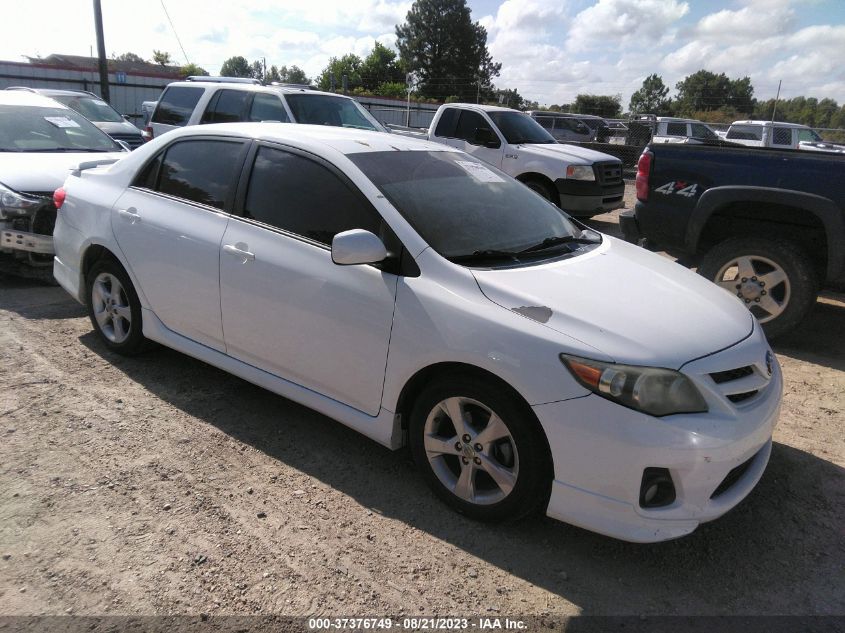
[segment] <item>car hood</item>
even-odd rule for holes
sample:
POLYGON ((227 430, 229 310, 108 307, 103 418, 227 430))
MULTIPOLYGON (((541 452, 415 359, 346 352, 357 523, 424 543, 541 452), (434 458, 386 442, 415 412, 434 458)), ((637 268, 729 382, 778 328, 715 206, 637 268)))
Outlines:
POLYGON ((134 135, 141 136, 141 131, 131 123, 127 121, 120 122, 95 122, 94 124, 102 131, 110 135, 116 134, 123 135, 134 135))
POLYGON ((121 158, 130 154, 123 152, 82 152, 76 153, 0 152, 0 182, 12 189, 21 192, 52 192, 63 184, 72 169, 81 162, 113 158, 121 158))
POLYGON ((616 157, 600 152, 579 146, 559 143, 554 144, 522 144, 518 146, 521 152, 535 155, 539 157, 547 158, 552 157, 565 159, 571 163, 580 164, 591 164, 595 162, 603 162, 607 161, 622 162, 616 157))
POLYGON ((604 244, 580 256, 539 265, 513 269, 472 270, 481 291, 493 302, 566 335, 602 352, 618 363, 678 368, 690 361, 729 347, 749 336, 753 329, 753 316, 737 299, 702 277, 664 257, 604 235, 604 244))

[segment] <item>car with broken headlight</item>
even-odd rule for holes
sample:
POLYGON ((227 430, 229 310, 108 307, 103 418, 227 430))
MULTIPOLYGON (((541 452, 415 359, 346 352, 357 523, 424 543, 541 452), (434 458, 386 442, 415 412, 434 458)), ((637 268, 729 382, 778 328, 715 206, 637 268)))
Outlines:
POLYGON ((185 127, 157 138, 114 165, 78 171, 55 194, 61 204, 56 230, 55 277, 86 308, 103 345, 116 353, 137 354, 149 339, 196 358, 327 415, 392 450, 408 445, 423 477, 448 506, 478 520, 512 520, 536 511, 625 541, 652 542, 678 537, 727 512, 750 493, 766 469, 781 400, 782 374, 757 321, 731 297, 706 280, 663 257, 589 229, 505 173, 472 156, 446 145, 373 132, 317 126, 258 123, 185 127))

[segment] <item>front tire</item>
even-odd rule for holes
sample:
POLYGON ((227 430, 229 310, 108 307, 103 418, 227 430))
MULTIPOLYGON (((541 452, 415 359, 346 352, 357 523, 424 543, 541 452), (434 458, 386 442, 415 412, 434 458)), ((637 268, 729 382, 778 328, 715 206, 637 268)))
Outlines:
POLYGON ((127 273, 117 261, 111 258, 102 258, 93 265, 86 278, 87 304, 91 322, 103 343, 111 350, 119 354, 130 356, 142 351, 145 341, 142 331, 141 305, 133 285, 127 273))
POLYGON ((449 376, 435 381, 422 392, 414 404, 409 425, 411 450, 418 468, 435 493, 453 509, 472 518, 487 521, 515 520, 538 509, 548 501, 553 474, 547 442, 530 408, 501 387, 474 377, 449 376))
POLYGON ((545 182, 536 178, 532 178, 522 182, 533 191, 557 206, 560 206, 560 199, 553 187, 545 182))
POLYGON ((819 290, 819 281, 811 259, 802 249, 786 241, 757 238, 731 238, 720 243, 705 254, 698 269, 698 273, 730 292, 746 305, 759 321, 769 339, 773 339, 786 333, 796 327, 805 317, 814 304, 819 290))

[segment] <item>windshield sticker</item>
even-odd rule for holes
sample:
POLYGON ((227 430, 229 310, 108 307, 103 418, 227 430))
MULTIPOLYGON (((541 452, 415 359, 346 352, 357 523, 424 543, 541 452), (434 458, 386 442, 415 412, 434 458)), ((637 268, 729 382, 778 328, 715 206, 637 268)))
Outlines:
POLYGON ((505 180, 486 167, 480 164, 469 161, 454 161, 460 166, 471 176, 479 182, 492 183, 501 183, 505 180))
POLYGON ((56 116, 52 117, 44 117, 44 119, 55 126, 59 128, 78 128, 81 126, 76 122, 69 118, 61 116, 56 116))

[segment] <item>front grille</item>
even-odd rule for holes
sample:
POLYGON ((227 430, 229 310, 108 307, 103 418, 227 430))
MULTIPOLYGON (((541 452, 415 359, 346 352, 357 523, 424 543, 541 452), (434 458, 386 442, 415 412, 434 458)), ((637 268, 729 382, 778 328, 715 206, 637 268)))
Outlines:
POLYGON ((740 379, 754 373, 754 370, 752 366, 746 366, 730 370, 712 373, 710 375, 716 384, 720 384, 740 379))
POLYGON ((747 392, 727 395, 727 397, 730 401, 734 403, 738 403, 753 397, 758 393, 758 390, 754 390, 747 392))
POLYGON ((595 167, 596 167, 597 176, 600 184, 605 185, 613 185, 622 183, 622 166, 621 162, 613 162, 611 163, 597 163, 595 167))
POLYGON ((115 140, 120 140, 126 142, 132 149, 136 149, 144 144, 143 138, 140 134, 112 134, 111 137, 115 140))
POLYGON ((728 491, 745 473, 747 471, 754 459, 755 456, 753 456, 745 462, 732 469, 712 494, 710 498, 714 499, 728 491))

